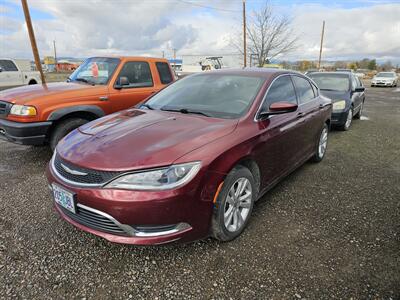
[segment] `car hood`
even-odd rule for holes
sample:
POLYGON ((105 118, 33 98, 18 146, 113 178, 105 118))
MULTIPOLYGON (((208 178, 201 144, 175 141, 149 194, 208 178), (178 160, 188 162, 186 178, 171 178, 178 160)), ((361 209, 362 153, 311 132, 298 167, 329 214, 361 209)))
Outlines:
POLYGON ((215 140, 230 134, 236 127, 238 120, 231 120, 211 118, 201 116, 148 110, 129 109, 96 120, 84 125, 67 136, 58 144, 57 151, 61 157, 69 162, 85 168, 112 171, 123 171, 150 168, 169 165, 182 156, 215 140))
POLYGON ((321 94, 329 98, 334 102, 341 100, 349 100, 350 98, 350 92, 348 91, 342 92, 344 91, 336 91, 324 90, 320 90, 321 94))
POLYGON ((5 90, 0 92, 0 100, 10 102, 16 104, 28 104, 35 105, 35 101, 42 101, 48 99, 52 101, 56 99, 71 99, 71 97, 77 97, 95 95, 102 92, 108 87, 100 85, 94 86, 82 83, 68 82, 57 82, 55 83, 28 85, 5 90))

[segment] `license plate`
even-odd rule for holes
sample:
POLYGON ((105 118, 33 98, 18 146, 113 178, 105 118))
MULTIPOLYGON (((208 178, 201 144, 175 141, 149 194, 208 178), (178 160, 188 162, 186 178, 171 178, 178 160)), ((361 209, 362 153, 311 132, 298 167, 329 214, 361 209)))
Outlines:
POLYGON ((76 213, 75 204, 74 194, 57 185, 53 183, 52 186, 53 194, 55 202, 66 209, 74 213, 76 213))

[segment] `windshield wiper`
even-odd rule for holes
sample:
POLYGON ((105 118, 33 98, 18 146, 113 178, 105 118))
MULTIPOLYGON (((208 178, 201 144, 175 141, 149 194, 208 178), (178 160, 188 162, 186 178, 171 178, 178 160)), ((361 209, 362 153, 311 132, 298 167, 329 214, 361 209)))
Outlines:
POLYGON ((145 107, 151 110, 154 110, 154 108, 148 104, 144 103, 139 106, 141 107, 145 107))
POLYGON ((196 111, 185 109, 187 108, 175 109, 163 109, 163 108, 160 110, 164 111, 179 112, 185 114, 195 114, 202 115, 208 117, 212 117, 208 114, 200 111, 196 111))
POLYGON ((92 82, 87 80, 88 79, 82 78, 76 78, 75 81, 83 82, 91 85, 95 85, 96 84, 92 82))

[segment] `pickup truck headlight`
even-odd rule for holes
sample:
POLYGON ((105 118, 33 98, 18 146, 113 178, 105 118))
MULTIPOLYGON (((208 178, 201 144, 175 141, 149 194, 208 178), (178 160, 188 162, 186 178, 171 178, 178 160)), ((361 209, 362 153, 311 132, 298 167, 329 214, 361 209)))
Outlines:
POLYGON ((346 101, 344 100, 340 100, 338 101, 337 101, 333 103, 333 108, 332 106, 333 111, 339 111, 345 109, 346 105, 346 101))
POLYGON ((108 188, 117 188, 133 190, 163 190, 172 189, 183 185, 191 180, 198 172, 201 166, 200 162, 191 162, 183 164, 173 165, 169 167, 135 173, 127 174, 117 178, 103 187, 108 188))
POLYGON ((20 116, 35 116, 37 113, 36 108, 32 106, 18 105, 14 105, 11 107, 10 114, 20 116))

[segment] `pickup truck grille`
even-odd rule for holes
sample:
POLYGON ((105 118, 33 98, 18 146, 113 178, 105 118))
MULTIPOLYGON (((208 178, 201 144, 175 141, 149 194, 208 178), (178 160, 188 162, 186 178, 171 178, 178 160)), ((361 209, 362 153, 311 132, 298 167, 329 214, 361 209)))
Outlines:
POLYGON ((12 104, 9 103, 4 101, 0 101, 0 118, 4 118, 8 115, 12 104))
POLYGON ((113 172, 101 171, 83 168, 73 165, 62 160, 57 153, 53 163, 53 168, 58 174, 62 179, 69 181, 74 184, 83 185, 94 185, 99 186, 105 184, 113 178, 121 174, 121 172, 113 172))

